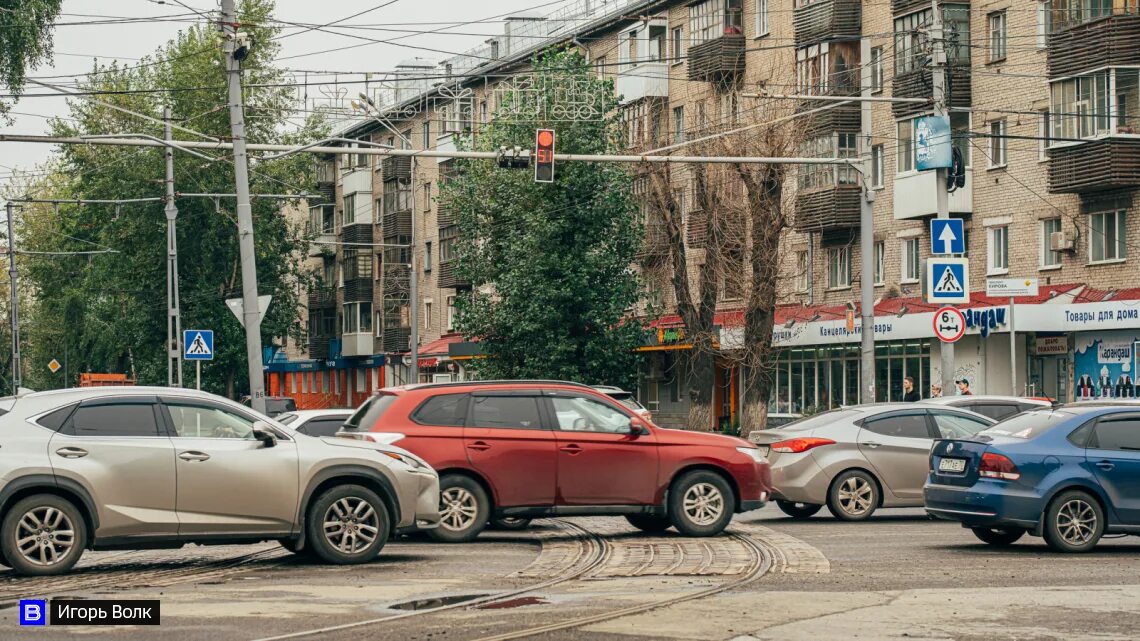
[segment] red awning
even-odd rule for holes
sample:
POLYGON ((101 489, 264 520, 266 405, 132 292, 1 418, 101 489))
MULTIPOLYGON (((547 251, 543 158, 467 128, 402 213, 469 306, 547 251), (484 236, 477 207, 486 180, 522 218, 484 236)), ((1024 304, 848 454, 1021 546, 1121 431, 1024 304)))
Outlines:
POLYGON ((420 348, 419 353, 419 357, 436 356, 442 356, 446 357, 449 353, 448 346, 455 343, 463 342, 464 338, 460 334, 455 333, 451 334, 445 334, 438 339, 427 344, 420 348))

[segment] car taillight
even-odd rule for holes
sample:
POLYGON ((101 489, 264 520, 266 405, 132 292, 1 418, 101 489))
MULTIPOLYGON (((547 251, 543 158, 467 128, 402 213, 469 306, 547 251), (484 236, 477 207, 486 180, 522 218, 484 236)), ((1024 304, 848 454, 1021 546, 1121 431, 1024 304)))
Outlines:
POLYGON ((1015 480, 1019 479, 1021 475, 1014 463, 1007 457, 1003 455, 990 452, 983 453, 981 462, 979 466, 979 474, 983 477, 1007 480, 1015 480))
POLYGON ((836 444, 833 440, 824 438, 806 437, 801 438, 795 438, 774 443, 770 445, 772 451, 783 453, 800 453, 821 446, 836 444))

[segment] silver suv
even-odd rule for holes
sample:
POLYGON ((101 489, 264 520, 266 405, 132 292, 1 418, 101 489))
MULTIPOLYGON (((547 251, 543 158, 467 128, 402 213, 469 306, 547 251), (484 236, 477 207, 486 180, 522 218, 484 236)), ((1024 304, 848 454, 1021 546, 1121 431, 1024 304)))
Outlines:
POLYGON ((86 549, 175 548, 187 543, 227 544, 276 540, 293 552, 312 554, 326 562, 338 564, 363 563, 376 557, 392 533, 437 527, 439 520, 439 476, 422 459, 398 447, 366 441, 302 435, 237 403, 206 393, 170 388, 117 388, 65 389, 0 399, 0 562, 21 574, 41 575, 66 573, 86 549))

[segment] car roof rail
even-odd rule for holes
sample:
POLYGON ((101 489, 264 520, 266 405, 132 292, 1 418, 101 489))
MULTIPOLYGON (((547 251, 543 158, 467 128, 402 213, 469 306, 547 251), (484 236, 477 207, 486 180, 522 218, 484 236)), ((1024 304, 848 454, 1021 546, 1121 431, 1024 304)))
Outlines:
POLYGON ((464 381, 458 381, 431 383, 425 383, 416 385, 411 389, 423 389, 442 388, 462 386, 485 386, 520 384, 548 384, 565 385, 583 388, 584 389, 593 389, 591 386, 581 383, 569 381, 548 379, 494 379, 492 380, 464 381))

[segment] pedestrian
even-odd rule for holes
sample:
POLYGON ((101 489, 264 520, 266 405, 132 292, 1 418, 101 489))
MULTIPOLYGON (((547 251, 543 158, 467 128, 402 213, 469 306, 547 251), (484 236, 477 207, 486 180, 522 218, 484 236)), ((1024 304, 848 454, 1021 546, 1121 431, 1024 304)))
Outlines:
POLYGON ((955 381, 958 386, 959 391, 959 395, 972 395, 972 391, 970 389, 970 384, 968 380, 964 378, 959 380, 955 381))
POLYGON ((903 400, 905 402, 916 402, 921 400, 921 397, 915 388, 915 382, 913 376, 905 376, 903 383, 903 389, 904 393, 903 400))
POLYGON ((942 392, 942 388, 940 384, 931 384, 931 398, 940 398, 943 396, 942 392))

